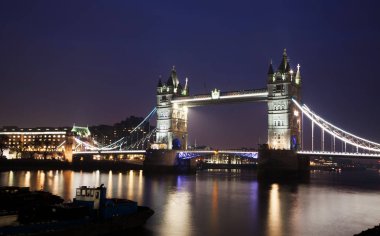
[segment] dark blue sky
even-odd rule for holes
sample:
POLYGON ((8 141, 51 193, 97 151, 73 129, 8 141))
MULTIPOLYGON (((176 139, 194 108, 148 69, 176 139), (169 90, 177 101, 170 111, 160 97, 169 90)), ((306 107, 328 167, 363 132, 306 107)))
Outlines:
MULTIPOLYGON (((26 127, 43 126, 68 126, 74 124, 112 124, 132 115, 145 116, 155 105, 155 88, 158 76, 169 77, 171 66, 175 65, 181 81, 188 76, 191 94, 208 92, 212 89, 234 90, 266 87, 266 74, 270 58, 277 66, 281 58, 283 48, 287 48, 291 66, 301 63, 304 102, 326 119, 337 125, 354 133, 376 141, 380 141, 379 71, 380 63, 380 3, 376 1, 257 1, 47 1, 36 1, 0 0, 0 125, 14 125, 26 127)), ((218 147, 256 146, 258 140, 266 140, 266 103, 248 103, 190 109, 190 142, 209 144, 218 147)))

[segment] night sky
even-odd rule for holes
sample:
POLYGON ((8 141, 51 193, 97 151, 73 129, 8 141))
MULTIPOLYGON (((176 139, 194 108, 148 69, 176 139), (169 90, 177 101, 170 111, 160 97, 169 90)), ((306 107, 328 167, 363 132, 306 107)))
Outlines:
MULTIPOLYGON (((181 82, 188 76, 191 94, 207 93, 215 88, 226 91, 266 87, 267 69, 272 58, 276 69, 282 57, 282 50, 286 47, 292 68, 300 62, 303 82, 303 102, 327 120, 342 128, 369 139, 380 142, 380 71, 380 1, 318 1, 180 1, 36 1, 0 0, 0 125, 15 125, 20 127, 110 124, 120 121, 131 115, 146 116, 155 105, 156 85, 160 74, 166 80, 174 64, 181 82)), ((256 147, 258 142, 266 141, 267 116, 266 103, 246 103, 192 108, 189 113, 189 141, 218 147, 256 147)))

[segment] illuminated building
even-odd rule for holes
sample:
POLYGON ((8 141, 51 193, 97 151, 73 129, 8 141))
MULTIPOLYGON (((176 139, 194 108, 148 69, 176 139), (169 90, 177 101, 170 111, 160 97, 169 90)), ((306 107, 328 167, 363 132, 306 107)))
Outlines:
POLYGON ((187 114, 188 110, 186 106, 182 104, 176 104, 172 105, 171 102, 172 98, 188 96, 189 94, 188 82, 187 77, 184 88, 180 83, 175 68, 173 67, 171 74, 167 82, 163 83, 160 78, 159 80, 157 88, 157 123, 156 144, 158 144, 160 149, 172 149, 173 143, 178 146, 173 148, 182 149, 187 149, 187 141, 188 137, 187 130, 187 114))
POLYGON ((0 131, 0 135, 7 137, 4 143, 8 148, 10 150, 10 154, 15 158, 21 157, 22 155, 27 154, 27 157, 31 157, 34 153, 59 152, 64 152, 64 143, 68 135, 70 135, 71 129, 68 127, 55 128, 49 127, 25 128, 11 127, 3 127, 0 131))
POLYGON ((269 67, 267 84, 268 92, 268 146, 272 149, 298 150, 301 146, 301 112, 297 108, 292 101, 292 97, 300 101, 301 91, 301 84, 300 65, 297 66, 297 70, 295 74, 291 68, 287 58, 286 50, 284 50, 283 57, 281 62, 276 72, 273 71, 272 62, 269 67))

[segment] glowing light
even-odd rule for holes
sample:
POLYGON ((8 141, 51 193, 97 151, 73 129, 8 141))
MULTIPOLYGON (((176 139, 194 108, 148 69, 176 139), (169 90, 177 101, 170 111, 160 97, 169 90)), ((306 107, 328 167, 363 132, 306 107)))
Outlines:
MULTIPOLYGON (((42 131, 35 132, 32 131, 28 132, 0 132, 0 135, 36 135, 53 134, 66 134, 66 132, 64 131, 52 131, 40 132, 42 131)), ((15 138, 14 136, 13 138, 15 138)))
MULTIPOLYGON (((260 91, 254 91, 247 93, 243 93, 239 94, 239 93, 231 95, 220 95, 218 99, 221 100, 226 99, 239 98, 256 97, 260 97, 265 98, 268 96, 268 92, 266 91, 258 90, 260 91)), ((171 100, 171 103, 175 104, 178 103, 193 102, 202 101, 210 101, 215 99, 210 95, 206 95, 203 97, 195 97, 183 99, 184 98, 175 99, 171 100)))
POLYGON ((190 159, 202 156, 202 154, 233 154, 241 157, 248 158, 257 159, 258 157, 258 152, 241 151, 227 150, 198 150, 196 151, 185 151, 179 152, 177 153, 177 157, 181 159, 190 159))
POLYGON ((338 152, 319 151, 297 151, 297 154, 311 155, 315 155, 332 156, 346 156, 359 157, 376 158, 380 158, 380 154, 370 153, 360 153, 338 152))
POLYGON ((96 154, 100 153, 109 154, 145 154, 146 152, 146 150, 103 150, 95 151, 91 150, 93 151, 73 151, 73 154, 96 154))

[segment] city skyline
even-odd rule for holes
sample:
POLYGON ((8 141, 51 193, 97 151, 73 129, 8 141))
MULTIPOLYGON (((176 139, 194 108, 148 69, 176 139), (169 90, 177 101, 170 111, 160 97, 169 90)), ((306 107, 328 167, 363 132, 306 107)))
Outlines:
MULTIPOLYGON (((171 68, 174 64, 182 84, 188 76, 190 94, 208 93, 215 88, 227 91, 265 88, 269 63, 272 59, 276 69, 279 64, 283 49, 287 48, 293 70, 300 62, 303 81, 303 101, 327 120, 355 134, 379 142, 380 128, 377 124, 380 117, 376 94, 380 83, 377 77, 376 67, 379 62, 380 49, 378 45, 380 16, 375 13, 379 3, 351 2, 343 5, 336 1, 327 4, 297 2, 287 3, 280 1, 270 4, 241 1, 234 5, 222 1, 217 4, 196 2, 183 4, 174 2, 127 3, 120 1, 109 3, 82 1, 49 2, 5 1, 0 3, 0 75, 2 83, 1 99, 2 115, 0 119, 1 126, 16 125, 20 127, 85 125, 112 124, 132 115, 145 117, 155 105, 156 86, 160 74, 165 81, 169 76, 171 68)), ((267 138, 267 103, 247 103, 189 109, 189 141, 221 147, 254 147, 267 138)))

